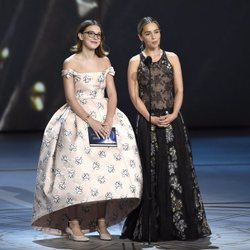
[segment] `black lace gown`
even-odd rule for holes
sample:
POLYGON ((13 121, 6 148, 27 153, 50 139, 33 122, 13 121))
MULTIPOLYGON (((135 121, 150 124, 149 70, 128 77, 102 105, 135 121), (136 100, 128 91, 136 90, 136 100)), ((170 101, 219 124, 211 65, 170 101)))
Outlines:
MULTIPOLYGON (((141 158, 143 170, 143 191, 142 200, 139 206, 127 217, 122 230, 121 238, 127 238, 137 241, 155 241, 196 239, 210 235, 211 233, 206 217, 204 208, 193 164, 192 153, 186 129, 180 112, 178 116, 167 128, 160 128, 149 124, 143 117, 139 115, 136 131, 139 151, 141 158)), ((149 79, 150 75, 149 70, 144 63, 145 57, 141 54, 141 61, 138 70, 139 94, 148 109, 151 109, 152 115, 163 115, 167 112, 171 113, 173 108, 174 98, 173 68, 164 52, 160 60, 151 64, 151 91, 149 87, 149 79)))

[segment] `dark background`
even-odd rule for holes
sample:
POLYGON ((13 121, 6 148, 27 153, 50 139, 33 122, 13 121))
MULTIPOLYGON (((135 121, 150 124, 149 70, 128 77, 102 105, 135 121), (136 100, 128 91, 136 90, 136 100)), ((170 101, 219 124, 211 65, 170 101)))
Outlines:
POLYGON ((97 19, 102 23, 105 33, 106 43, 110 49, 110 58, 116 73, 115 79, 118 95, 118 107, 125 112, 134 125, 135 111, 131 104, 128 94, 126 76, 128 60, 140 51, 140 45, 136 29, 138 21, 144 16, 152 16, 158 20, 161 26, 162 36, 162 48, 168 51, 173 51, 179 56, 182 66, 184 82, 184 100, 182 111, 186 123, 189 128, 237 128, 250 126, 250 82, 249 78, 250 38, 250 0, 176 0, 172 1, 164 0, 153 1, 145 0, 87 0, 83 1, 55 0, 0 0, 0 127, 0 131, 40 131, 44 129, 49 119, 58 108, 65 103, 61 74, 63 60, 70 55, 69 48, 74 44, 75 31, 79 23, 86 19, 97 19), (38 95, 44 106, 43 110, 37 111, 31 104, 30 96, 38 95), (46 89, 44 93, 34 93, 33 86, 36 81, 42 81, 46 89), (5 48, 9 48, 9 54, 6 59, 2 54, 5 48))

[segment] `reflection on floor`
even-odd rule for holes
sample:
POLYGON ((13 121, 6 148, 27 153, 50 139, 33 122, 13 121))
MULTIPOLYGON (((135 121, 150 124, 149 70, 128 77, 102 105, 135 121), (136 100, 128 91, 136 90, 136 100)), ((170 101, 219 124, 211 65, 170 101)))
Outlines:
POLYGON ((110 228, 110 232, 115 236, 111 242, 100 241, 96 233, 92 233, 88 243, 74 242, 64 238, 46 235, 31 229, 30 225, 34 186, 35 182, 37 160, 41 141, 41 134, 0 134, 0 249, 8 250, 21 249, 29 250, 40 249, 104 249, 113 250, 168 249, 177 249, 188 250, 197 249, 250 250, 250 245, 250 129, 233 131, 228 130, 218 131, 191 131, 192 144, 195 164, 201 190, 206 209, 207 217, 213 233, 211 237, 193 241, 175 241, 161 242, 151 245, 133 242, 119 239, 121 223, 110 228))

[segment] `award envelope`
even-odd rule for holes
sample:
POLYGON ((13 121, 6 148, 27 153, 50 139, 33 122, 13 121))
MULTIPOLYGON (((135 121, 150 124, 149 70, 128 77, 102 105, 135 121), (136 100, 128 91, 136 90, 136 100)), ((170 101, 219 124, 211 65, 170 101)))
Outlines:
POLYGON ((116 131, 115 127, 112 127, 110 134, 108 138, 102 138, 97 136, 91 127, 88 127, 88 131, 89 143, 91 147, 117 147, 117 144, 116 131))

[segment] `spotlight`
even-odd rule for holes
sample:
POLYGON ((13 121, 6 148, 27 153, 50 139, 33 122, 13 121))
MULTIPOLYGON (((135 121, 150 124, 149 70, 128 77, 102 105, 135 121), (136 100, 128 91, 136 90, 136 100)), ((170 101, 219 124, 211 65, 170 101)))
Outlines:
POLYGON ((10 48, 6 47, 0 50, 0 58, 3 59, 7 59, 9 56, 9 49, 10 48))
POLYGON ((40 110, 41 112, 44 108, 44 103, 42 98, 38 96, 31 96, 30 99, 33 109, 39 112, 40 110))
POLYGON ((43 110, 44 108, 44 100, 45 96, 46 88, 44 83, 40 81, 37 81, 32 85, 31 90, 30 98, 31 106, 35 111, 39 112, 43 110))
POLYGON ((32 89, 35 94, 44 94, 46 90, 46 88, 43 82, 38 82, 40 81, 36 82, 37 83, 33 84, 32 89))

